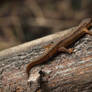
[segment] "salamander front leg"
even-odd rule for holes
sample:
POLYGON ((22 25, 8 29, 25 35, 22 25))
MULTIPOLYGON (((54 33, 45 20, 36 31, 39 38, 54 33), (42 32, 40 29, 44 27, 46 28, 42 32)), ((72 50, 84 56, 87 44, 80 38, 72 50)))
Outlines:
POLYGON ((90 31, 86 28, 84 28, 83 31, 87 34, 91 35, 92 37, 92 32, 90 31))
POLYGON ((66 52, 70 54, 72 53, 74 49, 72 48, 66 49, 68 48, 62 47, 61 47, 57 50, 60 52, 66 52))

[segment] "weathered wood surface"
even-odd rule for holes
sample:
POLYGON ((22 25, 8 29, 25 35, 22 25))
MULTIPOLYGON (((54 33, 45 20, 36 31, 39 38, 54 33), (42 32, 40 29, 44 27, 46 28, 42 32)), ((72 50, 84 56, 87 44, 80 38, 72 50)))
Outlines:
MULTIPOLYGON (((29 81, 30 79, 31 82, 29 86, 28 80, 26 76, 25 69, 26 71, 26 65, 30 62, 35 58, 39 57, 43 54, 46 49, 43 47, 46 47, 51 41, 55 41, 62 36, 62 32, 61 32, 41 38, 31 42, 26 43, 22 45, 11 48, 0 52, 0 92, 92 92, 92 36, 88 36, 88 35, 85 36, 74 44, 73 47, 75 48, 74 53, 73 53, 70 55, 66 53, 60 53, 54 56, 44 64, 41 64, 33 68, 32 68, 30 77, 29 81), (40 74, 39 71, 42 71, 40 74)), ((65 32, 70 32, 68 31, 73 29, 69 29, 65 32)), ((73 28, 74 31, 77 28, 73 28)))

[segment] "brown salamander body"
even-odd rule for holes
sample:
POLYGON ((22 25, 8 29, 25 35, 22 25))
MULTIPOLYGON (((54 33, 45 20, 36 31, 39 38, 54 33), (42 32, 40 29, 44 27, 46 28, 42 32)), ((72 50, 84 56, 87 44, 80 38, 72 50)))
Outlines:
POLYGON ((87 34, 92 35, 92 32, 87 29, 91 26, 92 26, 92 20, 90 17, 89 19, 85 19, 84 22, 83 20, 76 30, 74 30, 69 34, 65 35, 64 37, 54 44, 53 45, 52 47, 39 58, 37 58, 37 59, 32 61, 32 62, 28 64, 26 68, 26 72, 29 78, 29 73, 31 68, 36 65, 39 64, 40 64, 46 61, 51 57, 58 52, 58 51, 71 53, 72 51, 72 49, 67 49, 67 47, 77 40, 82 36, 85 34, 87 34))

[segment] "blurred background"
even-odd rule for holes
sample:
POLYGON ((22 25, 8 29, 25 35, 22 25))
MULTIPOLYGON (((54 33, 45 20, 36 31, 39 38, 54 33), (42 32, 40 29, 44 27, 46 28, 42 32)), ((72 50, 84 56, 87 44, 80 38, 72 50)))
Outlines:
POLYGON ((1 0, 0 3, 0 50, 2 50, 13 46, 27 42, 41 37, 45 36, 49 34, 56 33, 54 32, 60 31, 67 28, 78 25, 82 19, 92 16, 92 0, 1 0))

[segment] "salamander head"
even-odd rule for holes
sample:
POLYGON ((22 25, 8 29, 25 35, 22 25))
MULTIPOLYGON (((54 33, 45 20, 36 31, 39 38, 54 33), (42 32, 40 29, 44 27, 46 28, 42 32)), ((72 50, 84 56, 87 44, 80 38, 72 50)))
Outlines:
POLYGON ((88 28, 92 26, 92 18, 88 18, 84 19, 80 24, 79 27, 82 26, 88 28))

